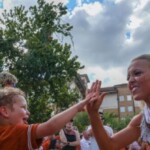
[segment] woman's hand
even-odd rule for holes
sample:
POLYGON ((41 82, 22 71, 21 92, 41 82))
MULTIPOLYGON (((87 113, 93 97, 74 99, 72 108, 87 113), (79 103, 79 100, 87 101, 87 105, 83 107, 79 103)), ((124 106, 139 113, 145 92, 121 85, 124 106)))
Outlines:
POLYGON ((98 112, 99 109, 102 103, 104 96, 108 93, 104 92, 100 93, 101 83, 102 82, 97 80, 92 86, 90 90, 88 90, 87 95, 88 97, 90 93, 91 98, 90 96, 90 100, 89 102, 86 106, 86 108, 89 114, 93 113, 94 112, 98 112))
POLYGON ((85 99, 79 102, 78 107, 78 111, 82 111, 85 110, 86 104, 91 104, 92 105, 94 101, 97 101, 99 96, 101 82, 97 80, 96 82, 93 82, 91 87, 86 94, 86 95, 85 99))

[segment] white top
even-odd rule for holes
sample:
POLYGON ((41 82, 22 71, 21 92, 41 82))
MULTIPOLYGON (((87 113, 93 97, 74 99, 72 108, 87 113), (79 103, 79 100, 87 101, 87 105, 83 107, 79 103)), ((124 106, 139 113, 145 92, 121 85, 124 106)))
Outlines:
POLYGON ((91 136, 93 137, 90 137, 90 142, 91 142, 90 146, 90 150, 99 150, 99 148, 96 141, 95 137, 91 136))
MULTIPOLYGON (((91 143, 90 146, 90 150, 100 150, 97 144, 96 140, 94 136, 93 136, 91 137, 90 138, 91 143)), ((111 127, 104 125, 104 127, 109 136, 112 136, 113 134, 113 129, 111 127)), ((88 130, 91 129, 91 125, 90 127, 89 125, 88 130)))
POLYGON ((137 141, 135 141, 131 144, 130 145, 130 150, 141 150, 141 146, 139 145, 137 141))
POLYGON ((80 141, 81 150, 90 150, 90 140, 87 140, 83 137, 80 141))
MULTIPOLYGON (((149 115, 145 113, 145 109, 149 109, 149 108, 145 106, 144 109, 143 117, 141 123, 140 128, 141 126, 141 141, 148 143, 150 143, 150 128, 147 126, 147 122, 146 115, 147 115, 149 115)), ((148 116, 147 117, 150 118, 148 116)))
POLYGON ((113 129, 109 126, 104 125, 104 127, 109 136, 112 136, 113 134, 113 129))

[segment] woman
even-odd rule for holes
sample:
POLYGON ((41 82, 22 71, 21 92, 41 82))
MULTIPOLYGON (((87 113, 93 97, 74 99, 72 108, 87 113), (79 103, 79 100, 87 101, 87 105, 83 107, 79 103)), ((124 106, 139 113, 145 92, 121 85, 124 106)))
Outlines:
POLYGON ((103 125, 99 117, 98 110, 103 100, 103 97, 107 94, 102 92, 99 96, 99 89, 101 85, 101 81, 96 81, 98 82, 98 86, 94 87, 97 89, 97 101, 87 105, 87 109, 91 122, 93 129, 94 134, 97 141, 98 145, 101 150, 118 150, 130 144, 134 141, 138 140, 139 136, 141 140, 141 142, 145 145, 146 145, 144 149, 149 150, 150 148, 150 144, 149 146, 150 140, 150 54, 146 54, 137 57, 131 61, 131 64, 129 65, 127 78, 128 82, 128 86, 135 101, 144 100, 145 102, 144 111, 134 117, 131 121, 127 127, 110 137, 108 136, 103 127, 103 125))
POLYGON ((61 130, 59 136, 60 134, 60 139, 63 145, 63 146, 62 150, 74 150, 79 149, 80 143, 80 136, 78 131, 74 129, 73 124, 73 120, 69 120, 71 121, 69 122, 65 125, 65 128, 61 130))

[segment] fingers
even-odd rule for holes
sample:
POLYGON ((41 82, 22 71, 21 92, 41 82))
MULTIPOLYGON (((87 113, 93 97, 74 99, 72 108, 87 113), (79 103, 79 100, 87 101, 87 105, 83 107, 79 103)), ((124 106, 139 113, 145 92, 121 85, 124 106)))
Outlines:
POLYGON ((89 103, 93 103, 91 102, 98 100, 99 98, 99 94, 98 96, 95 92, 91 97, 89 103))
POLYGON ((95 86, 96 82, 93 82, 90 89, 88 89, 88 93, 92 92, 95 86))
POLYGON ((91 87, 88 91, 88 93, 95 92, 99 92, 100 90, 101 85, 101 81, 97 80, 96 81, 92 83, 91 87))
POLYGON ((98 92, 99 87, 99 83, 100 84, 98 80, 97 81, 92 83, 91 88, 86 91, 86 98, 87 100, 91 99, 91 96, 92 98, 97 90, 98 92))
POLYGON ((97 95, 98 94, 96 94, 91 97, 89 102, 86 106, 87 110, 89 113, 95 111, 93 112, 97 112, 99 109, 102 103, 104 98, 107 94, 106 92, 103 92, 97 95))
POLYGON ((100 92, 101 82, 102 81, 96 80, 95 87, 94 91, 97 93, 99 93, 100 92))
POLYGON ((100 83, 102 83, 98 80, 95 81, 97 82, 94 82, 92 87, 91 88, 92 92, 99 92, 100 88, 100 83))
POLYGON ((91 97, 90 102, 91 103, 95 101, 99 101, 101 104, 104 98, 107 94, 107 92, 102 92, 102 93, 97 95, 93 95, 93 97, 91 97))
POLYGON ((106 93, 102 93, 100 94, 101 81, 97 80, 94 82, 93 82, 90 89, 88 89, 86 93, 88 93, 86 95, 86 99, 89 104, 90 102, 90 106, 91 104, 92 106, 95 101, 100 101, 98 102, 96 103, 98 104, 94 104, 97 105, 101 106, 100 105, 99 103, 101 103, 102 99, 103 101, 103 97, 107 94, 106 93))
POLYGON ((100 94, 100 99, 102 99, 103 101, 104 97, 109 93, 106 92, 104 92, 100 94))

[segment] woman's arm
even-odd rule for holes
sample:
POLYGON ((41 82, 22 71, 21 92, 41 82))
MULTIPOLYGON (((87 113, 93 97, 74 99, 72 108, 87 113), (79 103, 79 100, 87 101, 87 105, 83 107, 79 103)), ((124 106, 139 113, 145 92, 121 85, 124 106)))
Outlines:
POLYGON ((140 114, 132 119, 132 120, 126 128, 122 130, 110 137, 106 132, 103 126, 103 124, 100 118, 98 111, 106 94, 105 92, 100 93, 101 82, 99 80, 100 84, 99 89, 95 90, 95 96, 97 100, 93 101, 92 103, 88 103, 87 105, 87 109, 90 119, 92 127, 92 130, 95 137, 98 145, 101 150, 119 150, 119 149, 128 145, 135 140, 137 140, 140 135, 140 124, 142 116, 141 114, 140 114))
POLYGON ((140 127, 141 117, 142 119, 141 114, 138 115, 133 118, 127 127, 110 137, 106 132, 101 121, 98 113, 94 113, 89 115, 90 117, 91 122, 93 131, 95 137, 99 147, 101 150, 105 150, 109 149, 114 150, 118 150, 123 147, 125 147, 131 143, 139 138, 140 134, 140 127))

